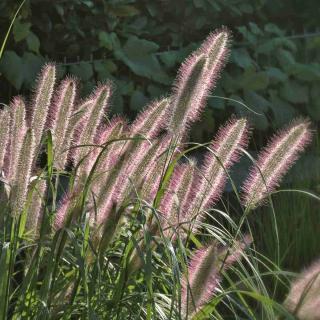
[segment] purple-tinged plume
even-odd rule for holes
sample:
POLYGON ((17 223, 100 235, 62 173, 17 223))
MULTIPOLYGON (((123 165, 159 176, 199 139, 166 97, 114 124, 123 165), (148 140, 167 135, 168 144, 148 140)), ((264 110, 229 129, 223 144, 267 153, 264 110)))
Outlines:
POLYGON ((69 192, 65 193, 60 202, 58 206, 57 211, 55 215, 53 225, 53 229, 56 231, 61 229, 64 228, 70 217, 76 212, 74 212, 77 206, 79 198, 78 196, 79 194, 79 190, 74 190, 73 192, 69 192))
POLYGON ((35 139, 32 130, 28 129, 25 135, 22 146, 19 156, 16 170, 13 179, 10 193, 11 211, 11 215, 15 216, 21 213, 26 203, 27 196, 29 183, 30 181, 32 164, 34 160, 33 155, 34 157, 35 145, 34 143, 35 139))
POLYGON ((21 97, 15 97, 10 105, 10 148, 8 166, 6 176, 9 182, 16 175, 17 165, 21 148, 22 148, 23 140, 25 136, 27 128, 26 123, 26 110, 24 102, 21 97))
POLYGON ((205 105, 208 94, 215 86, 216 82, 228 56, 230 36, 228 29, 223 29, 209 35, 200 49, 191 55, 182 65, 178 73, 172 98, 172 115, 169 124, 169 130, 175 133, 183 133, 191 123, 198 119, 205 105))
POLYGON ((164 98, 164 99, 151 103, 145 110, 141 111, 132 124, 129 129, 131 135, 139 134, 148 138, 149 139, 155 138, 159 134, 161 130, 165 128, 167 124, 169 110, 170 100, 169 98, 164 98))
POLYGON ((127 121, 121 117, 114 117, 108 125, 104 124, 100 127, 98 131, 94 140, 94 144, 101 147, 96 147, 93 151, 89 156, 88 170, 90 170, 96 161, 98 156, 100 157, 95 170, 95 177, 93 183, 93 189, 96 194, 101 187, 102 184, 107 183, 106 179, 119 158, 126 142, 125 140, 113 141, 111 140, 121 139, 127 125, 127 121), (103 151, 102 147, 106 147, 103 151), (101 154, 99 153, 104 152, 101 154))
POLYGON ((32 107, 31 114, 31 126, 32 130, 33 128, 35 141, 34 142, 36 148, 38 148, 41 140, 43 131, 46 123, 49 108, 52 98, 56 77, 56 67, 52 64, 46 64, 41 71, 37 86, 35 91, 35 95, 32 107))
POLYGON ((118 206, 132 192, 133 188, 138 188, 141 184, 143 179, 150 170, 155 166, 157 159, 169 146, 170 142, 170 136, 166 136, 151 144, 147 141, 133 141, 133 142, 122 156, 122 162, 119 163, 111 173, 105 185, 100 190, 97 200, 98 214, 97 220, 98 225, 104 222, 108 215, 113 204, 116 203, 118 206))
POLYGON ((285 308, 299 319, 304 320, 315 320, 320 319, 320 261, 317 261, 299 275, 297 279, 292 283, 291 288, 287 297, 284 303, 285 308))
POLYGON ((267 195, 277 187, 280 180, 297 159, 299 155, 310 142, 311 138, 310 123, 305 120, 296 120, 286 128, 279 131, 271 140, 263 151, 259 154, 257 164, 251 168, 249 176, 244 183, 243 190, 244 190, 243 201, 244 205, 253 209, 263 202, 267 195))
POLYGON ((221 273, 227 269, 242 257, 243 251, 251 242, 251 238, 245 237, 244 242, 237 242, 231 247, 223 246, 219 246, 215 243, 196 251, 190 261, 188 268, 188 274, 183 276, 182 283, 181 299, 182 313, 186 316, 191 319, 193 315, 199 311, 202 307, 212 299, 218 287, 221 280, 221 273))
POLYGON ((107 84, 106 85, 102 85, 97 88, 90 99, 88 99, 92 101, 92 106, 90 111, 87 116, 84 120, 80 122, 76 130, 76 134, 80 137, 77 140, 79 146, 74 150, 73 160, 76 165, 80 160, 84 160, 83 168, 85 168, 87 159, 83 159, 92 151, 93 147, 83 147, 80 145, 93 144, 98 128, 101 123, 107 107, 111 94, 111 85, 107 84))
MULTIPOLYGON (((193 182, 196 170, 196 163, 194 159, 190 161, 176 166, 172 175, 169 186, 165 194, 160 203, 159 209, 162 214, 164 220, 164 224, 163 229, 171 227, 179 228, 179 224, 184 222, 184 217, 185 213, 183 210, 188 202, 189 201, 188 196, 192 191, 192 182, 193 182)), ((168 235, 171 233, 170 228, 164 233, 168 235)))
POLYGON ((9 134, 10 128, 9 123, 10 125, 10 116, 8 108, 5 109, 0 111, 0 175, 3 170, 4 166, 4 160, 6 155, 8 143, 9 143, 9 134))
POLYGON ((46 180, 40 180, 36 179, 33 184, 29 189, 33 188, 32 192, 32 196, 30 205, 28 209, 27 219, 25 228, 27 233, 28 231, 31 237, 36 238, 39 236, 42 221, 45 202, 46 198, 47 184, 46 180))
POLYGON ((52 130, 53 134, 54 156, 54 164, 57 169, 63 170, 66 164, 67 154, 66 150, 70 147, 71 140, 71 136, 67 136, 68 128, 72 113, 74 110, 74 104, 76 93, 76 81, 73 79, 67 79, 62 81, 62 82, 58 89, 53 102, 50 108, 48 116, 48 127, 52 130))
POLYGON ((188 199, 185 203, 186 221, 191 221, 195 215, 197 220, 201 220, 203 210, 208 208, 211 206, 218 200, 222 193, 227 179, 227 170, 237 161, 238 161, 241 154, 241 149, 247 146, 249 133, 247 120, 243 118, 238 119, 233 119, 227 122, 225 126, 221 127, 211 145, 210 149, 207 153, 202 167, 195 177, 191 192, 187 195, 188 199))

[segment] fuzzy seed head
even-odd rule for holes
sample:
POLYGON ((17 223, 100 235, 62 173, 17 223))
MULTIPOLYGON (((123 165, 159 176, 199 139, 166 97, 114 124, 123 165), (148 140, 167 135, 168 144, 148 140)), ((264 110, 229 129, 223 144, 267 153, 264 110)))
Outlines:
MULTIPOLYGON (((98 129, 106 110, 111 94, 111 86, 107 84, 108 85, 103 85, 97 88, 94 94, 90 100, 92 100, 92 106, 90 112, 84 120, 80 122, 77 128, 77 134, 80 134, 79 145, 93 144, 96 134, 98 129)), ((80 147, 75 150, 74 159, 73 158, 75 165, 93 150, 89 147, 80 147)))
POLYGON ((252 167, 250 171, 250 175, 244 183, 243 188, 244 191, 243 200, 244 205, 253 209, 263 202, 269 193, 275 189, 278 185, 280 180, 297 159, 299 155, 310 142, 311 138, 310 123, 305 120, 296 120, 286 128, 278 132, 271 140, 263 151, 259 154, 257 164, 252 167))
POLYGON ((319 296, 320 288, 320 261, 317 261, 308 268, 298 276, 297 280, 293 282, 289 293, 284 303, 284 305, 288 311, 296 315, 298 319, 309 320, 315 320, 320 319, 320 294, 319 296))
POLYGON ((148 138, 149 139, 155 138, 161 130, 165 128, 169 110, 170 100, 169 98, 164 98, 164 99, 151 103, 146 109, 139 113, 137 117, 130 127, 130 131, 131 135, 139 134, 148 138))
POLYGON ((43 213, 46 196, 47 184, 46 180, 42 180, 38 181, 35 181, 36 184, 33 188, 31 203, 28 209, 27 219, 25 228, 27 232, 30 232, 32 237, 35 238, 39 237, 40 230, 43 217, 43 213))
POLYGON ((182 65, 178 73, 172 99, 172 115, 169 124, 169 130, 176 133, 177 132, 183 133, 191 123, 198 119, 205 105, 207 97, 210 92, 215 86, 220 74, 221 70, 226 62, 229 50, 229 41, 230 35, 226 28, 211 34, 206 40, 200 49, 190 56, 182 65))
POLYGON ((9 138, 10 126, 9 128, 10 120, 10 116, 8 108, 6 108, 0 112, 0 175, 4 168, 4 161, 7 151, 7 147, 9 143, 9 138))
POLYGON ((31 127, 34 131, 35 143, 36 148, 38 148, 47 119, 47 116, 53 93, 56 77, 56 67, 52 64, 47 64, 42 69, 39 77, 32 109, 31 112, 31 127))
POLYGON ((23 140, 25 136, 27 128, 26 123, 26 110, 24 102, 21 97, 15 97, 10 105, 10 144, 9 159, 7 167, 7 172, 6 174, 8 181, 12 181, 12 180, 16 173, 17 165, 21 148, 22 148, 23 140))
POLYGON ((54 163, 56 168, 60 169, 64 169, 67 156, 64 150, 70 148, 70 137, 66 137, 67 132, 72 113, 74 109, 74 104, 76 93, 76 85, 75 80, 71 79, 67 79, 62 81, 49 112, 48 127, 52 130, 54 143, 54 163))
POLYGON ((251 243, 251 239, 249 237, 245 237, 244 241, 240 243, 236 242, 232 247, 221 247, 214 243, 195 252, 189 264, 188 271, 188 276, 184 275, 182 282, 182 310, 184 314, 188 314, 190 318, 197 311, 212 298, 221 280, 221 271, 224 271, 241 258, 243 254, 243 250, 251 243))
MULTIPOLYGON (((183 224, 186 222, 184 218, 185 214, 184 209, 188 203, 188 199, 192 191, 192 185, 194 178, 196 170, 196 160, 191 160, 186 163, 181 164, 176 167, 175 168, 170 181, 169 187, 161 201, 159 209, 162 214, 164 218, 164 229, 170 226, 178 227, 181 222, 182 227, 187 227, 183 224)), ((167 235, 170 234, 170 230, 168 230, 167 235)))
POLYGON ((28 129, 25 135, 22 146, 19 156, 18 160, 17 169, 14 177, 10 195, 12 215, 15 216, 21 213, 24 207, 26 202, 29 183, 31 175, 31 170, 34 159, 35 143, 34 144, 35 139, 32 130, 28 129))
POLYGON ((186 216, 188 220, 192 220, 195 215, 197 220, 202 218, 202 211, 213 205, 219 198, 222 194, 227 177, 227 172, 235 162, 239 160, 241 153, 241 149, 246 147, 248 143, 248 138, 249 132, 247 120, 243 118, 238 119, 231 119, 225 126, 221 127, 211 145, 210 152, 208 151, 205 157, 204 163, 199 173, 195 176, 193 184, 193 192, 189 194, 186 209, 186 216))

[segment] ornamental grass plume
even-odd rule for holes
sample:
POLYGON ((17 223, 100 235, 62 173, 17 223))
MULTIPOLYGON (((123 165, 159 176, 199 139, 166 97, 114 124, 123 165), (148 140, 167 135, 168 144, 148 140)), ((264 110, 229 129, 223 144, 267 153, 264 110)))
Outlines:
POLYGON ((18 158, 17 165, 14 176, 13 176, 10 194, 11 208, 11 215, 16 216, 22 212, 26 203, 29 183, 30 182, 32 165, 33 161, 33 155, 35 151, 35 140, 34 135, 32 129, 28 129, 24 137, 20 153, 18 158))
POLYGON ((67 153, 68 152, 64 151, 69 149, 71 141, 71 135, 68 136, 68 129, 71 116, 74 111, 74 105, 76 94, 76 82, 73 78, 64 79, 58 89, 53 102, 50 108, 47 127, 51 129, 53 138, 54 150, 54 164, 57 169, 63 170, 66 164, 67 157, 67 153))
POLYGON ((198 119, 205 105, 207 97, 210 92, 215 86, 221 71, 227 59, 229 52, 230 33, 225 27, 209 35, 202 46, 194 53, 187 58, 179 70, 175 81, 173 93, 171 99, 172 107, 172 115, 168 127, 170 131, 176 134, 180 133, 183 135, 190 124, 198 119))
POLYGON ((287 297, 284 303, 285 308, 300 320, 320 320, 320 262, 319 260, 315 262, 298 276, 298 278, 292 283, 291 288, 287 297))
POLYGON ((29 204, 25 228, 27 233, 29 232, 31 237, 35 238, 39 236, 42 222, 43 222, 43 217, 42 213, 45 208, 45 203, 46 197, 45 197, 47 189, 47 181, 41 179, 39 180, 37 179, 29 185, 29 189, 30 189, 32 193, 30 205, 29 204))
POLYGON ((164 223, 163 228, 167 236, 172 233, 171 228, 179 228, 181 223, 181 227, 184 228, 185 216, 186 212, 184 210, 188 204, 190 200, 190 196, 192 193, 193 182, 196 171, 196 166, 197 164, 195 160, 190 160, 186 163, 183 163, 176 166, 175 168, 167 190, 159 205, 159 210, 161 213, 164 223))
POLYGON ((107 109, 111 94, 111 84, 107 84, 96 87, 98 88, 95 91, 89 99, 92 103, 91 109, 83 120, 79 122, 76 131, 77 138, 76 139, 78 145, 75 149, 72 158, 75 164, 77 164, 81 161, 83 163, 80 169, 87 173, 87 169, 89 154, 94 151, 94 147, 90 147, 86 146, 94 143, 94 138, 96 135, 99 127, 107 109))
POLYGON ((33 128, 34 134, 34 145, 38 147, 41 140, 47 119, 48 112, 50 104, 52 100, 53 93, 56 77, 56 67, 52 64, 46 64, 43 68, 38 79, 37 88, 36 86, 32 107, 32 109, 28 111, 31 113, 30 118, 30 127, 33 128))
POLYGON ((130 127, 129 130, 132 136, 138 134, 143 136, 149 139, 155 138, 159 134, 162 129, 165 129, 167 121, 169 117, 170 98, 163 98, 163 99, 156 101, 152 103, 141 112, 138 115, 130 127))
POLYGON ((249 176, 243 184, 244 195, 243 193, 243 202, 245 206, 252 209, 261 204, 268 194, 278 186, 280 180, 297 159, 299 155, 310 142, 311 138, 310 124, 308 120, 299 119, 294 121, 288 126, 277 133, 273 137, 269 142, 266 148, 259 154, 257 162, 251 169, 249 176))
MULTIPOLYGON (((43 133, 48 130, 52 130, 54 155, 53 165, 57 172, 62 171, 71 163, 76 169, 77 176, 72 187, 81 195, 90 172, 94 171, 88 186, 90 198, 84 201, 84 212, 89 212, 94 217, 96 227, 105 222, 114 203, 118 209, 125 203, 134 203, 138 194, 146 201, 151 202, 155 199, 159 210, 170 225, 187 224, 194 220, 198 221, 203 218, 203 212, 217 202, 223 191, 228 171, 247 145, 249 129, 246 119, 231 119, 217 134, 205 156, 203 165, 198 169, 195 163, 179 164, 164 191, 161 185, 162 179, 171 161, 184 151, 182 146, 177 143, 186 137, 188 128, 200 115, 210 91, 215 85, 229 52, 230 32, 224 28, 209 35, 201 47, 187 58, 180 69, 171 95, 151 103, 142 111, 131 125, 127 126, 126 120, 119 118, 107 119, 106 112, 110 105, 112 86, 109 82, 98 86, 90 96, 79 102, 77 95, 77 80, 67 77, 55 90, 56 74, 55 64, 47 64, 41 71, 32 103, 25 106, 23 100, 18 97, 13 100, 10 109, 6 108, 0 112, 0 162, 1 170, 7 172, 12 191, 10 197, 15 207, 14 211, 21 210, 26 201, 26 196, 32 189, 30 182, 31 173, 35 176, 41 171, 37 162, 43 133), (32 163, 21 161, 28 156, 32 163), (159 190, 164 196, 157 197, 159 190), (118 138, 118 142, 107 143, 118 138)), ((281 160, 277 162, 259 160, 268 184, 268 188, 273 187, 282 175, 283 168, 288 167, 310 138, 310 130, 306 121, 298 121, 278 136, 271 148, 281 160), (276 148, 280 144, 287 148, 276 148), (284 150, 290 149, 285 155, 284 150)), ((245 201, 257 202, 265 196, 258 173, 253 170, 249 182, 245 183, 245 201)), ((62 227, 68 212, 73 209, 63 210, 75 202, 66 200, 77 196, 69 190, 65 190, 68 196, 59 207, 54 229, 62 227)), ((40 223, 43 213, 42 205, 36 205, 37 210, 28 211, 33 218, 27 217, 36 225, 40 223)), ((46 197, 46 188, 42 187, 43 195, 38 199, 46 197)), ((34 198, 30 204, 38 202, 34 198)), ((47 187, 52 183, 47 181, 47 187)))
POLYGON ((9 144, 8 161, 6 171, 6 179, 10 182, 16 173, 15 171, 17 167, 17 163, 21 148, 22 148, 23 140, 27 129, 26 122, 26 118, 25 105, 23 99, 20 97, 15 97, 9 107, 10 109, 10 131, 9 144))
POLYGON ((1 174, 4 168, 5 158, 6 153, 8 144, 9 143, 10 123, 10 116, 8 108, 6 107, 5 109, 1 110, 0 115, 0 174, 1 174))
MULTIPOLYGON (((229 52, 230 32, 224 28, 209 35, 202 46, 185 61, 179 71, 171 95, 150 103, 130 125, 123 117, 107 118, 113 88, 110 82, 99 85, 90 96, 81 101, 77 96, 77 80, 68 77, 55 88, 56 68, 53 64, 45 65, 40 74, 33 101, 29 104, 19 97, 14 98, 10 106, 0 110, 0 158, 1 184, 6 183, 5 200, 9 204, 3 207, 10 210, 8 217, 26 223, 25 230, 31 237, 24 237, 19 225, 19 247, 22 242, 25 250, 33 250, 34 246, 25 245, 24 241, 37 238, 44 239, 39 248, 40 256, 31 263, 25 277, 37 285, 31 289, 23 284, 22 304, 11 310, 24 310, 35 301, 41 301, 40 305, 46 306, 46 312, 52 312, 52 297, 58 296, 59 277, 68 273, 74 282, 72 301, 78 301, 78 294, 91 296, 95 290, 96 273, 89 274, 93 268, 107 267, 106 273, 111 279, 118 268, 122 271, 104 287, 116 287, 122 292, 108 295, 115 301, 126 291, 126 277, 135 280, 133 273, 145 266, 150 272, 148 261, 152 259, 152 253, 169 247, 160 245, 169 243, 159 236, 158 222, 152 214, 160 218, 160 223, 165 235, 173 240, 183 234, 181 245, 185 244, 189 251, 185 235, 187 230, 193 242, 197 243, 198 222, 204 218, 204 212, 216 204, 222 195, 229 171, 247 146, 249 135, 248 121, 244 118, 233 118, 220 128, 205 154, 201 166, 194 160, 188 160, 188 151, 181 142, 185 140, 190 126, 200 115, 210 91, 215 85, 229 52), (42 136, 47 135, 50 139, 49 129, 53 135, 52 144, 48 138, 47 158, 41 146, 42 136), (38 287, 43 278, 37 274, 38 270, 45 271, 48 276, 39 297, 38 287), (105 251, 116 246, 115 257, 105 259, 105 251), (64 248, 71 248, 72 254, 64 260, 64 248), (120 226, 126 228, 125 232, 117 232, 120 226), (87 280, 91 283, 85 288, 81 287, 87 280), (125 261, 118 255, 124 251, 125 261), (55 263, 55 267, 48 266, 50 261, 55 263), (121 273, 125 268, 128 272, 125 276, 121 273), (97 257, 99 264, 92 263, 97 257), (142 256, 147 249, 146 259, 142 256), (56 241, 51 247, 50 240, 56 241), (42 266, 42 256, 46 265, 42 266), (84 262, 89 264, 79 268, 84 262), (79 240, 78 235, 85 236, 79 240)), ((311 138, 309 121, 297 120, 277 134, 260 155, 244 185, 243 202, 247 208, 255 208, 278 183, 287 169, 291 166, 311 138)), ((182 313, 187 317, 193 316, 213 297, 221 280, 221 273, 240 258, 250 239, 240 242, 236 238, 232 246, 221 246, 215 243, 196 251, 190 262, 188 273, 183 276, 182 287, 182 313)), ((318 302, 312 298, 308 303, 310 309, 318 307, 318 302)), ((93 310, 99 310, 94 297, 89 299, 93 310)), ((173 246, 178 243, 173 241, 169 251, 175 254, 173 246)), ((175 258, 177 270, 180 260, 175 258)), ((10 262, 10 269, 15 270, 15 266, 10 262)), ((13 286, 17 293, 21 288, 13 286)), ((287 300, 295 302, 289 295, 287 300)), ((162 251, 160 256, 166 258, 162 251)))
MULTIPOLYGON (((204 211, 217 202, 222 194, 227 178, 227 173, 233 164, 238 161, 242 152, 242 149, 246 147, 248 143, 249 131, 247 120, 243 118, 230 120, 223 126, 219 130, 217 134, 205 156, 204 162, 199 171, 194 174, 192 186, 188 192, 187 198, 184 204, 184 209, 183 222, 190 224, 194 218, 197 221, 202 220, 204 211)), ((198 227, 195 223, 194 230, 198 227)))
POLYGON ((244 250, 252 241, 250 237, 246 236, 242 242, 235 242, 232 247, 226 246, 220 246, 214 243, 195 251, 189 263, 187 274, 183 274, 181 294, 181 307, 183 315, 190 319, 207 303, 213 298, 218 288, 221 281, 222 272, 226 271, 230 266, 241 259, 244 250))

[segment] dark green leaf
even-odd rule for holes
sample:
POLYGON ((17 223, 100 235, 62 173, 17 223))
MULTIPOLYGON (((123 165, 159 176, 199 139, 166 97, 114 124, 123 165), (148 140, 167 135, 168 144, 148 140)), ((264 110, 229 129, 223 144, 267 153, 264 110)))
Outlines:
POLYGON ((256 72, 251 69, 247 69, 240 78, 238 83, 239 87, 244 89, 245 90, 260 90, 264 89, 268 86, 269 82, 269 78, 267 74, 264 72, 256 72))
POLYGON ((266 69, 266 74, 269 76, 272 83, 277 82, 283 82, 287 80, 288 78, 287 74, 284 73, 281 69, 273 67, 270 67, 266 69))
POLYGON ((144 39, 140 39, 132 35, 128 40, 122 50, 117 50, 115 53, 116 57, 124 62, 135 74, 152 79, 160 83, 166 84, 170 83, 170 78, 166 75, 157 58, 154 53, 158 50, 159 46, 155 43, 144 39))
POLYGON ((18 56, 15 52, 11 51, 5 51, 2 58, 0 62, 0 71, 13 86, 18 90, 20 90, 23 82, 24 76, 22 71, 23 69, 23 63, 21 57, 18 56))
POLYGON ((140 109, 146 105, 148 101, 148 98, 140 91, 136 90, 136 92, 135 90, 131 96, 130 101, 130 106, 131 110, 132 110, 136 111, 140 109))
POLYGON ((282 99, 277 95, 277 91, 273 90, 270 90, 271 104, 270 104, 273 114, 273 121, 272 123, 276 129, 286 124, 292 119, 293 119, 296 113, 295 110, 292 105, 282 99))
POLYGON ((247 50, 248 49, 242 48, 238 49, 236 49, 232 50, 231 57, 231 61, 235 62, 236 64, 244 69, 251 67, 253 64, 253 62, 247 50))
POLYGON ((26 39, 29 50, 34 52, 38 54, 39 54, 40 42, 39 38, 32 32, 30 32, 26 39))
POLYGON ((18 42, 24 39, 29 35, 30 31, 31 23, 27 22, 21 22, 19 18, 18 20, 15 21, 13 28, 13 33, 15 41, 18 42))
POLYGON ((283 98, 289 102, 296 103, 307 103, 309 99, 308 94, 308 89, 306 86, 302 85, 295 81, 291 80, 286 82, 285 83, 281 89, 280 93, 282 98, 283 98))
POLYGON ((100 46, 109 50, 112 50, 113 46, 112 45, 112 40, 109 33, 108 33, 104 31, 100 31, 98 35, 99 40, 99 44, 100 46))
POLYGON ((92 65, 91 63, 80 62, 79 64, 71 65, 69 70, 72 75, 75 75, 80 78, 84 81, 86 81, 92 78, 93 74, 93 70, 92 65))

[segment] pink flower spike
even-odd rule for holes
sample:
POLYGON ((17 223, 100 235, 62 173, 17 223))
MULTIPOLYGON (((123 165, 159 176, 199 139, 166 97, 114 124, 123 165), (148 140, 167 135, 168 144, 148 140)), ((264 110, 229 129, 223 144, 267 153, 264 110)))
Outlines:
POLYGON ((105 84, 107 85, 102 85, 97 88, 92 96, 89 100, 92 101, 92 106, 90 111, 84 119, 79 124, 77 128, 77 133, 80 138, 78 142, 80 146, 75 149, 73 158, 75 165, 86 156, 93 148, 87 147, 81 147, 81 145, 92 144, 93 142, 100 124, 101 124, 110 100, 112 89, 111 84, 105 84))
POLYGON ((233 264, 241 259, 244 250, 252 241, 250 237, 245 237, 243 242, 235 242, 232 247, 223 246, 219 246, 215 243, 196 251, 192 257, 188 269, 188 276, 184 275, 182 282, 181 299, 182 311, 184 315, 192 316, 207 303, 212 299, 221 281, 221 272, 225 271, 233 264))
POLYGON ((206 40, 201 48, 185 60, 178 73, 172 98, 172 115, 169 124, 169 130, 173 132, 177 131, 183 134, 191 123, 198 119, 205 105, 208 96, 210 92, 215 86, 216 82, 225 63, 229 52, 230 33, 225 29, 212 33, 206 40))
POLYGON ((291 288, 287 297, 284 303, 284 305, 288 311, 293 313, 299 319, 306 319, 315 320, 320 318, 320 294, 319 296, 320 288, 320 260, 315 262, 299 275, 296 280, 292 282, 291 288))
POLYGON ((61 200, 54 218, 53 227, 54 230, 56 231, 60 229, 64 228, 68 220, 69 216, 75 208, 77 203, 78 198, 77 197, 79 190, 74 190, 74 192, 73 193, 69 192, 64 195, 61 200))
MULTIPOLYGON (((10 116, 8 108, 4 108, 6 109, 0 111, 0 177, 2 174, 2 172, 4 168, 4 162, 7 151, 7 149, 9 142, 9 137, 10 125, 9 127, 10 121, 10 116)), ((8 154, 8 158, 11 158, 8 154)))
POLYGON ((165 98, 159 101, 155 101, 142 111, 138 115, 135 120, 131 125, 129 129, 131 135, 139 134, 149 139, 155 138, 161 130, 165 128, 168 117, 169 108, 170 102, 170 98, 165 98))
MULTIPOLYGON (((159 209, 163 216, 164 224, 163 229, 167 228, 170 226, 178 227, 180 222, 184 222, 184 218, 185 212, 183 211, 186 205, 189 200, 188 196, 192 193, 192 184, 196 170, 196 160, 190 160, 189 162, 181 164, 175 167, 173 174, 171 178, 169 186, 165 194, 160 203, 159 209)), ((170 234, 170 229, 164 234, 170 234)))
POLYGON ((198 174, 194 178, 192 190, 189 194, 185 206, 186 217, 187 221, 191 221, 195 216, 197 220, 203 219, 202 218, 203 211, 216 203, 223 191, 227 176, 227 172, 236 161, 238 161, 242 152, 241 149, 246 147, 248 143, 249 130, 248 127, 247 120, 243 118, 239 119, 231 119, 224 126, 220 128, 216 136, 211 145, 210 150, 206 154, 203 165, 198 174))
POLYGON ((12 180, 16 173, 18 160, 21 148, 22 148, 23 140, 26 133, 27 128, 26 123, 26 110, 24 102, 22 98, 18 96, 19 97, 15 97, 10 105, 10 147, 8 163, 7 167, 6 174, 8 181, 12 181, 12 180))
POLYGON ((12 184, 10 193, 11 211, 12 216, 17 216, 23 212, 26 203, 29 184, 30 183, 32 164, 34 160, 35 146, 34 142, 35 138, 31 129, 28 129, 24 137, 18 160, 17 165, 14 176, 12 180, 12 184))
POLYGON ((70 148, 70 137, 67 139, 65 139, 71 118, 72 113, 74 109, 74 104, 76 93, 76 80, 69 78, 62 81, 61 85, 59 86, 58 91, 54 98, 52 105, 50 106, 47 123, 47 127, 52 130, 54 143, 53 142, 54 150, 54 161, 56 168, 60 169, 64 169, 67 156, 64 150, 70 148))
POLYGON ((278 186, 279 182, 284 175, 294 163, 297 159, 299 155, 311 141, 311 133, 309 121, 300 119, 294 121, 286 128, 281 130, 276 134, 273 137, 264 150, 259 154, 257 162, 251 169, 249 176, 244 183, 242 187, 244 191, 243 198, 244 205, 253 209, 263 202, 269 193, 273 191, 278 186))
POLYGON ((42 69, 39 77, 37 87, 36 87, 34 100, 32 105, 31 116, 31 127, 34 131, 35 143, 36 150, 39 148, 39 144, 41 140, 42 134, 47 120, 47 116, 53 93, 56 77, 56 68, 54 64, 46 64, 42 69))

